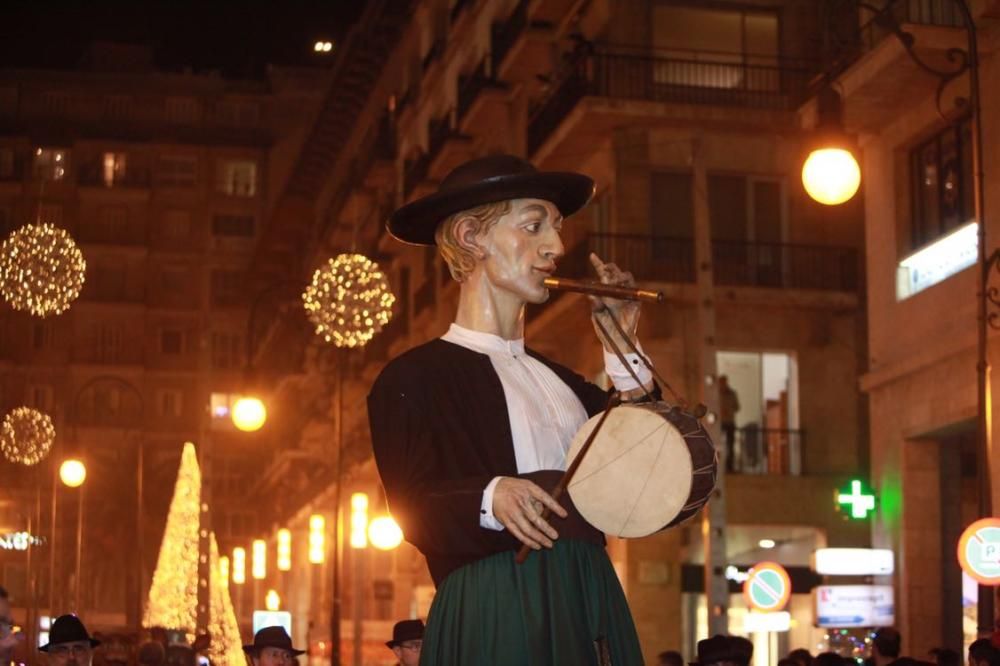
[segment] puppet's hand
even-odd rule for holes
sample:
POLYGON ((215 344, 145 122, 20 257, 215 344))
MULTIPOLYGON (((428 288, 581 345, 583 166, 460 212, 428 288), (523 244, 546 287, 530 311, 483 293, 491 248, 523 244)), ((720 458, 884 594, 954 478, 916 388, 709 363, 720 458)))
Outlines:
MULTIPOLYGON (((629 339, 634 345, 640 310, 640 302, 602 297, 590 296, 595 331, 608 353, 613 352, 612 342, 624 353, 630 353, 631 347, 622 337, 610 319, 610 315, 614 316, 629 339), (596 322, 600 321, 610 338, 610 342, 601 331, 596 322)), ((631 273, 622 270, 614 263, 604 263, 596 254, 591 253, 590 260, 603 284, 626 287, 635 287, 635 280, 631 273)))
POLYGON ((558 533, 541 515, 545 507, 564 519, 567 515, 566 510, 541 487, 529 480, 507 477, 502 477, 494 488, 493 501, 493 514, 499 522, 524 544, 536 550, 553 547, 553 540, 558 538, 558 533))

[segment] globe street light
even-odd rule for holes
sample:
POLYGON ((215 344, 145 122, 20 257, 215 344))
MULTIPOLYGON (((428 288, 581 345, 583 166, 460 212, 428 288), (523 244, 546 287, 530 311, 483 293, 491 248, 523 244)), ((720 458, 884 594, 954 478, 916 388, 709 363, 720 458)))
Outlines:
POLYGON ((87 476, 85 464, 77 459, 66 459, 59 468, 60 481, 69 488, 79 488, 76 554, 76 563, 74 583, 74 609, 76 613, 81 613, 80 600, 81 574, 84 496, 83 485, 87 476))
POLYGON ((827 205, 839 205, 851 199, 859 189, 861 178, 859 165, 851 152, 843 148, 827 146, 813 151, 804 163, 802 170, 802 181, 808 195, 818 202, 827 205))
POLYGON ((403 534, 401 529, 391 516, 382 516, 372 520, 368 527, 368 538, 372 545, 379 550, 388 551, 395 549, 400 545, 403 539, 403 534))
POLYGON ((238 399, 232 409, 232 420, 235 427, 244 432, 254 432, 260 429, 265 423, 267 416, 267 410, 263 403, 259 398, 251 396, 243 396, 238 399))

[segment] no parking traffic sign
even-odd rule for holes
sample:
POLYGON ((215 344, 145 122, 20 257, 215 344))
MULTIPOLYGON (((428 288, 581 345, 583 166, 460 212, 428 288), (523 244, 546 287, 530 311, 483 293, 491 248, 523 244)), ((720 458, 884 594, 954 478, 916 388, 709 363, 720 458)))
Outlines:
POLYGON ((749 606, 756 610, 764 612, 780 611, 787 605, 791 592, 791 582, 787 571, 779 564, 772 562, 761 562, 754 566, 750 571, 743 588, 744 595, 749 606))
POLYGON ((1000 586, 1000 518, 985 518, 973 522, 963 533, 959 541, 957 554, 960 565, 964 572, 981 584, 988 586, 1000 586))

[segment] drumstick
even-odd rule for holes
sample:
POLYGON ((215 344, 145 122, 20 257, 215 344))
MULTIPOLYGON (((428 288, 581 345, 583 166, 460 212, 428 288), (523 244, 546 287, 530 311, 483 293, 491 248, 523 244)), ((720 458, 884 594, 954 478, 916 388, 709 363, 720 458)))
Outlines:
MULTIPOLYGON (((585 441, 577 455, 562 476, 550 494, 557 502, 568 486, 595 438, 613 408, 621 404, 617 392, 609 398, 608 404, 601 417, 585 441)), ((516 560, 517 564, 523 564, 532 550, 526 543, 517 553, 516 560)), ((551 510, 546 506, 540 514, 543 520, 547 520, 551 514, 551 510)))

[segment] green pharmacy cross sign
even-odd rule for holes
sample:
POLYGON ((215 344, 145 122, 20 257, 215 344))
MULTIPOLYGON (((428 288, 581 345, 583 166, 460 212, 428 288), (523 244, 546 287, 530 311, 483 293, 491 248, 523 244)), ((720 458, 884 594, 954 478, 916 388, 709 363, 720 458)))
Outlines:
POLYGON ((865 492, 861 481, 856 479, 851 481, 847 489, 840 490, 837 494, 836 500, 838 505, 849 509, 850 517, 856 519, 863 519, 868 517, 869 512, 874 512, 876 503, 875 496, 871 491, 865 492))

